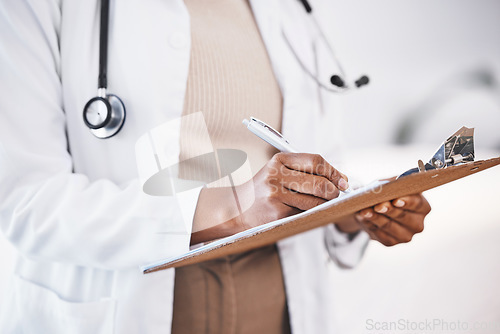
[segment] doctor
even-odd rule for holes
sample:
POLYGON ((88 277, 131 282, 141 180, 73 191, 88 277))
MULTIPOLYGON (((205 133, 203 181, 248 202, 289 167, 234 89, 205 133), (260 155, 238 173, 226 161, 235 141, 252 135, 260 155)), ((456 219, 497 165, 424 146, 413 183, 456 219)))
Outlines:
POLYGON ((108 92, 119 94, 128 115, 121 131, 109 139, 97 139, 82 120, 82 109, 95 94, 99 52, 100 6, 99 0, 0 0, 0 228, 20 253, 0 320, 0 333, 170 333, 245 333, 249 332, 284 333, 329 333, 333 331, 331 299, 335 298, 328 268, 333 262, 348 268, 359 262, 369 237, 388 245, 406 242, 423 229, 423 219, 431 208, 420 194, 380 204, 346 220, 283 240, 275 246, 177 271, 169 270, 143 276, 138 266, 186 251, 191 243, 206 241, 309 208, 337 195, 349 180, 319 156, 307 154, 278 154, 240 127, 241 118, 258 115, 284 133, 299 149, 322 153, 330 162, 336 160, 335 133, 331 134, 338 111, 297 59, 311 65, 317 59, 309 47, 317 35, 307 21, 303 6, 295 0, 250 1, 228 0, 111 1, 108 58, 108 92), (208 189, 186 191, 174 197, 156 197, 143 194, 137 173, 134 146, 139 137, 161 123, 202 111, 215 148, 232 145, 247 152, 252 166, 256 204, 235 229, 227 229, 224 202, 208 189), (325 187, 310 190, 299 186, 314 177, 321 179, 325 187), (283 172, 294 172, 299 188, 286 187, 283 172), (173 233, 171 226, 187 221, 192 222, 186 234, 173 233), (211 272, 218 283, 205 290, 201 283, 212 284, 206 273, 211 272), (210 295, 189 298, 190 289, 210 295), (218 308, 213 315, 206 310, 215 304, 218 308), (283 188, 271 188, 270 180, 283 188), (261 289, 263 296, 250 294, 261 289), (250 277, 259 272, 258 281, 250 277), (236 270, 228 275, 226 269, 236 270))

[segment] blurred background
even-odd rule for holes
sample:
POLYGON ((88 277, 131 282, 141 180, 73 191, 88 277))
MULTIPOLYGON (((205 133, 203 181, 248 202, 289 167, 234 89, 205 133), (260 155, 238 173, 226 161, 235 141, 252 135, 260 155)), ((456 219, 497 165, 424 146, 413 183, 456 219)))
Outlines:
POLYGON ((374 145, 398 143, 410 143, 423 141, 436 145, 445 137, 464 125, 477 128, 476 141, 479 147, 500 148, 500 0, 426 0, 332 1, 316 0, 317 13, 324 26, 329 28, 328 34, 347 73, 354 77, 365 73, 370 76, 371 84, 342 98, 347 113, 344 117, 345 142, 350 148, 366 147, 366 137, 374 145))
MULTIPOLYGON (((500 157, 500 0, 425 0, 333 1, 311 0, 346 71, 354 77, 366 73, 372 82, 363 89, 340 97, 346 112, 344 116, 345 173, 367 183, 378 178, 396 175, 415 166, 418 159, 428 160, 443 140, 463 125, 476 128, 475 138, 477 158, 500 157)), ((450 323, 460 321, 471 325, 466 329, 451 331, 436 327, 425 332, 484 333, 500 333, 500 239, 500 216, 498 208, 500 201, 500 166, 425 193, 434 209, 426 221, 426 230, 409 244, 388 248, 372 243, 359 267, 353 270, 335 269, 335 284, 338 288, 337 309, 334 315, 338 320, 338 333, 364 333, 395 332, 370 329, 369 324, 405 320, 415 323, 438 320, 450 323), (483 329, 469 328, 477 321, 483 329)), ((0 304, 13 264, 14 250, 0 233, 0 304)), ((410 328, 400 329, 398 333, 424 333, 410 328)))
MULTIPOLYGON (((368 86, 340 98, 346 113, 343 117, 346 174, 363 182, 395 175, 417 166, 417 159, 428 161, 442 141, 462 126, 475 127, 475 144, 477 159, 500 157, 500 0, 432 0, 326 1, 316 0, 316 6, 342 64, 353 77, 367 73, 372 81, 368 86)), ((500 210, 500 166, 424 193, 434 209, 427 218, 425 232, 414 237, 411 243, 389 248, 372 241, 361 264, 354 270, 334 269, 338 297, 335 315, 340 333, 500 333, 500 210), (402 326, 384 331, 382 326, 391 322, 402 326), (428 326, 417 330, 414 326, 428 326)))

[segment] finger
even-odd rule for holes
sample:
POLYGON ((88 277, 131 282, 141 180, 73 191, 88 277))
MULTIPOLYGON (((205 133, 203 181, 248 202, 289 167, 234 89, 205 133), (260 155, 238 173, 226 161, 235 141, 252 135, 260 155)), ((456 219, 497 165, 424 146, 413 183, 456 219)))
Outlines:
POLYGON ((393 206, 391 202, 384 202, 376 205, 373 208, 375 212, 385 215, 391 218, 403 218, 406 213, 405 211, 399 208, 393 206))
POLYGON ((363 217, 360 223, 363 224, 363 222, 368 222, 378 227, 378 230, 382 231, 387 234, 391 236, 399 243, 403 243, 411 241, 414 233, 408 229, 402 226, 390 218, 384 215, 373 212, 371 217, 367 218, 367 215, 361 216, 363 217))
POLYGON ((361 228, 366 232, 368 233, 371 239, 379 241, 379 239, 375 233, 375 232, 378 228, 378 227, 368 222, 363 223, 365 224, 360 224, 361 228))
POLYGON ((325 199, 305 194, 299 192, 295 192, 283 187, 281 190, 279 200, 283 203, 289 206, 305 211, 317 206, 326 202, 325 199))
POLYGON ((431 210, 430 204, 428 202, 422 194, 417 194, 413 195, 406 196, 393 200, 392 203, 394 206, 402 209, 407 211, 411 211, 425 215, 427 215, 431 210))
POLYGON ((378 241, 382 243, 383 245, 388 246, 393 246, 399 244, 400 242, 395 238, 384 230, 379 229, 374 232, 374 233, 376 236, 378 241))
POLYGON ((378 214, 372 209, 374 208, 369 208, 362 210, 360 213, 361 222, 364 221, 368 221, 380 228, 382 228, 391 223, 391 219, 383 215, 378 214))
POLYGON ((400 208, 395 207, 389 202, 385 202, 379 204, 374 207, 374 211, 387 217, 388 217, 397 224, 411 232, 412 234, 422 232, 423 230, 423 223, 424 217, 420 214, 409 211, 404 210, 400 208))
POLYGON ((343 179, 348 182, 349 180, 347 176, 343 173, 339 171, 340 174, 343 179))
POLYGON ((311 195, 322 198, 326 200, 330 200, 339 196, 339 189, 329 180, 325 177, 292 170, 290 170, 284 174, 280 181, 281 185, 289 189, 305 194, 311 195))
POLYGON ((368 233, 371 239, 376 240, 385 245, 386 246, 393 246, 399 243, 394 237, 384 231, 380 229, 375 225, 369 221, 364 221, 366 222, 361 223, 362 228, 368 233))
POLYGON ((398 209, 394 209, 385 214, 392 218, 395 223, 396 224, 406 229, 414 234, 422 232, 424 228, 424 216, 420 214, 414 212, 406 211, 398 209))
POLYGON ((343 175, 326 161, 321 155, 304 153, 277 153, 273 158, 288 168, 291 169, 307 173, 319 175, 324 177, 331 181, 339 190, 346 190, 349 186, 347 180, 343 178, 343 175))

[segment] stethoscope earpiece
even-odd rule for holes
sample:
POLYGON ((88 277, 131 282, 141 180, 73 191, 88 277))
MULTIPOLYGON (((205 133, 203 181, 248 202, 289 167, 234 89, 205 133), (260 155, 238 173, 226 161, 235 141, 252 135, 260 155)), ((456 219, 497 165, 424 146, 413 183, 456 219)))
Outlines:
POLYGON ((332 75, 330 79, 331 84, 336 86, 340 88, 341 88, 345 87, 345 83, 342 78, 338 75, 332 75))
MULTIPOLYGON (((330 79, 331 84, 337 87, 342 88, 346 88, 345 83, 343 79, 338 75, 332 75, 330 79)), ((369 77, 365 75, 364 75, 354 82, 354 83, 357 88, 368 84, 369 82, 369 77)))
POLYGON ((368 84, 369 82, 370 81, 368 76, 364 75, 357 80, 355 82, 356 87, 360 87, 368 84))

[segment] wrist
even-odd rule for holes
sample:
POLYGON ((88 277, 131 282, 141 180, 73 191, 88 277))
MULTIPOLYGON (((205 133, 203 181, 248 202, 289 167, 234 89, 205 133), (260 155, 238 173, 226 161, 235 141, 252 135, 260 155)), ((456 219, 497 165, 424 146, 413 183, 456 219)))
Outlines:
POLYGON ((194 232, 191 235, 191 239, 190 244, 193 245, 203 242, 213 241, 214 240, 232 235, 241 231, 241 229, 235 221, 235 218, 211 227, 194 232))
POLYGON ((203 242, 210 241, 232 235, 245 229, 240 225, 240 211, 234 197, 233 188, 221 187, 219 188, 204 188, 200 193, 193 221, 193 225, 191 237, 191 245, 203 242))

